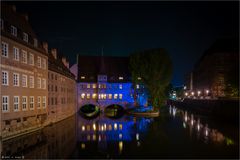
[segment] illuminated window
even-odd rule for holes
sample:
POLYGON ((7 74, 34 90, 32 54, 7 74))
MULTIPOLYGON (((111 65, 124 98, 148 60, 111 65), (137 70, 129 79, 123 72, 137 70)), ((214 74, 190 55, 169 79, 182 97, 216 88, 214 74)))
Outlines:
POLYGON ((87 84, 87 88, 90 88, 90 84, 87 84))
POLYGON ((122 84, 120 84, 119 87, 119 89, 122 89, 122 84))
POLYGON ((8 112, 9 110, 9 96, 2 96, 2 111, 4 112, 8 112))
POLYGON ((109 94, 109 99, 112 99, 112 94, 109 94))
POLYGON ((141 77, 136 78, 139 80, 141 80, 141 77))
POLYGON ((81 79, 85 79, 85 76, 81 76, 81 79))
POLYGON ((106 99, 106 94, 103 94, 103 99, 106 99))
POLYGON ((122 94, 119 94, 119 99, 122 99, 122 94))
POLYGON ((122 124, 119 124, 119 130, 122 130, 123 127, 122 124))
POLYGON ((123 80, 123 77, 119 77, 119 80, 123 80))
POLYGON ((42 99, 42 107, 45 108, 46 108, 46 96, 43 96, 42 99))
POLYGON ((137 83, 136 88, 139 89, 139 84, 138 85, 137 83))
POLYGON ((114 99, 117 99, 118 98, 118 94, 114 94, 114 99))
POLYGON ((87 94, 87 99, 90 99, 90 94, 87 94))
POLYGON ((95 93, 92 94, 92 99, 96 99, 97 98, 97 94, 95 93))
POLYGON ((96 88, 96 84, 92 84, 92 88, 95 89, 96 88))
POLYGON ((85 93, 82 93, 81 96, 82 99, 86 98, 85 97, 85 93))
POLYGON ((109 125, 108 128, 110 132, 112 129, 112 125, 109 125))

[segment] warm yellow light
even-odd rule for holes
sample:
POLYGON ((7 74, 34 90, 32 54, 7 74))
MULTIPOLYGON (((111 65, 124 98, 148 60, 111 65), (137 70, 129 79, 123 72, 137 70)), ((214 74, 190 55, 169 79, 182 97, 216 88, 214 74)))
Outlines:
POLYGON ((114 123, 114 130, 117 130, 117 123, 114 123))
POLYGON ((85 79, 85 76, 81 76, 81 79, 85 79))
POLYGON ((191 92, 192 95, 194 95, 194 92, 191 92))
POLYGON ((119 143, 119 148, 120 154, 122 152, 123 148, 123 142, 121 140, 119 143))
POLYGON ((186 91, 185 96, 188 96, 188 93, 186 91))
POLYGON ((93 126, 93 130, 96 131, 96 124, 94 122, 93 126))
POLYGON ((81 145, 82 150, 83 149, 85 149, 85 144, 83 142, 81 145))
POLYGON ((85 131, 85 126, 83 124, 82 129, 82 131, 85 131))

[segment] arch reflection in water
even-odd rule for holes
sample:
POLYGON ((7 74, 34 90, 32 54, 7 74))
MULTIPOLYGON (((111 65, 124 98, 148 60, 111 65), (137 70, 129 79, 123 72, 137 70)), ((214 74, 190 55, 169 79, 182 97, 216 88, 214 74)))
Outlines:
POLYGON ((189 112, 178 109, 176 113, 174 113, 175 106, 169 106, 169 114, 174 117, 175 117, 176 114, 182 119, 183 123, 183 128, 188 128, 190 132, 190 134, 193 134, 192 129, 195 129, 196 131, 197 136, 201 138, 205 143, 208 143, 210 141, 216 143, 224 143, 228 145, 233 145, 234 143, 235 142, 231 139, 227 137, 226 137, 220 132, 216 129, 210 128, 209 127, 207 123, 205 125, 201 123, 200 118, 195 119, 193 114, 191 114, 191 117, 188 117, 188 113, 189 112), (230 141, 231 141, 231 143, 227 143, 230 141))
POLYGON ((93 148, 97 146, 97 150, 100 152, 105 152, 109 153, 109 150, 113 149, 117 150, 117 153, 120 154, 123 152, 124 148, 124 143, 132 141, 137 141, 136 146, 140 146, 140 137, 143 137, 144 135, 147 131, 149 125, 152 121, 154 119, 146 118, 137 118, 134 122, 134 117, 123 116, 122 118, 116 119, 110 119, 101 114, 98 118, 92 120, 81 118, 83 117, 78 117, 77 123, 77 140, 79 144, 84 143, 85 145, 85 149, 89 148, 88 147, 88 146, 93 148), (90 126, 90 130, 82 130, 80 129, 84 126, 86 129, 86 126, 90 126), (96 139, 94 138, 90 138, 92 137, 96 137, 96 139), (99 126, 97 127, 95 129, 95 126, 99 126), (132 134, 135 133, 137 134, 132 134))

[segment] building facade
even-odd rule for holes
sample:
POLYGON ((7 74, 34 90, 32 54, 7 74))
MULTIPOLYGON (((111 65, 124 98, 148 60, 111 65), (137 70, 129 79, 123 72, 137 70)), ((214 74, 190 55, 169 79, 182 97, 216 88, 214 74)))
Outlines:
POLYGON ((134 103, 134 89, 131 82, 129 68, 128 70, 129 57, 121 57, 99 56, 78 56, 77 60, 78 63, 72 66, 71 69, 72 73, 74 73, 77 78, 77 102, 79 107, 80 107, 86 104, 93 104, 99 106, 103 109, 109 105, 114 104, 119 104, 124 107, 126 107, 134 103))
MULTIPOLYGON (((59 58, 56 49, 51 49, 48 59, 48 70, 49 68, 48 77, 48 118, 49 122, 53 122, 53 123, 66 118, 74 114, 75 113, 76 101, 76 85, 75 76, 70 72, 69 67, 69 61, 68 63, 65 57, 59 58)), ((46 50, 48 50, 48 48, 46 45, 46 50)))
MULTIPOLYGON (((239 66, 239 58, 238 39, 219 39, 207 50, 195 65, 193 70, 186 78, 185 83, 187 87, 187 91, 189 91, 188 96, 195 96, 199 97, 206 96, 210 96, 214 98, 223 97, 225 96, 226 80, 228 78, 228 74, 235 66, 239 66)), ((238 74, 240 73, 235 73, 238 74)))
POLYGON ((47 107, 48 93, 47 89, 48 63, 48 56, 47 54, 38 40, 28 21, 27 15, 22 15, 16 12, 16 8, 13 6, 9 6, 2 4, 1 9, 1 45, 0 68, 1 75, 0 82, 1 98, 0 102, 1 110, 1 136, 4 137, 17 132, 20 132, 26 129, 33 128, 42 124, 47 120, 47 107))

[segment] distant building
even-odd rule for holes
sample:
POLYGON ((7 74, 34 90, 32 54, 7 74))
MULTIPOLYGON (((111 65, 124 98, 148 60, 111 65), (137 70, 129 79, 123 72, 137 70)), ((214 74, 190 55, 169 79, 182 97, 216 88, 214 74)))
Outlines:
POLYGON ((225 95, 225 83, 227 74, 234 66, 238 66, 239 62, 239 58, 238 39, 219 39, 206 51, 195 65, 195 66, 192 72, 192 76, 188 75, 185 82, 190 95, 192 94, 189 92, 193 92, 195 96, 202 96, 208 94, 215 98, 220 97, 224 97, 225 95), (192 85, 191 83, 192 80, 192 85))
MULTIPOLYGON (((74 114, 75 113, 76 101, 76 85, 75 76, 70 72, 69 67, 69 61, 68 63, 65 57, 59 58, 58 54, 56 49, 51 49, 51 50, 48 56, 48 70, 49 68, 48 77, 48 120, 51 122, 55 122, 61 120, 70 116, 74 114)), ((47 44, 45 44, 45 49, 48 50, 47 44)))
POLYGON ((47 54, 38 40, 28 21, 28 16, 17 13, 15 6, 9 6, 1 3, 1 17, 0 21, 1 25, 1 45, 0 68, 1 75, 0 82, 1 97, 0 104, 1 108, 0 112, 1 118, 1 130, 0 132, 2 137, 9 136, 17 132, 20 132, 26 129, 33 128, 42 124, 47 120, 47 102, 48 96, 47 87, 48 65, 48 58, 47 54))
POLYGON ((121 57, 99 56, 78 56, 78 63, 74 65, 71 69, 72 73, 74 73, 77 77, 77 97, 78 105, 81 106, 85 104, 93 104, 98 105, 102 107, 107 106, 113 104, 119 104, 125 106, 134 102, 133 93, 133 88, 128 67, 129 61, 129 57, 121 57))

